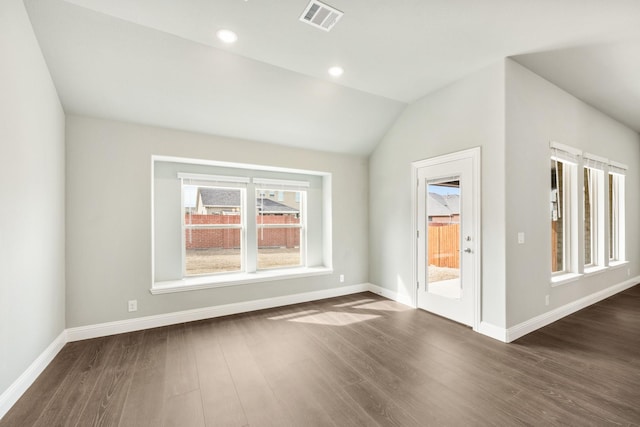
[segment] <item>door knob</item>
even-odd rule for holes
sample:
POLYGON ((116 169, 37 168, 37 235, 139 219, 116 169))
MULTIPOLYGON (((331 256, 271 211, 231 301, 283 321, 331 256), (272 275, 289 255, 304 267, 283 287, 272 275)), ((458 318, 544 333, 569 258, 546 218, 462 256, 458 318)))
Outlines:
POLYGON ((466 253, 470 253, 472 252, 471 248, 465 248, 464 251, 466 253))

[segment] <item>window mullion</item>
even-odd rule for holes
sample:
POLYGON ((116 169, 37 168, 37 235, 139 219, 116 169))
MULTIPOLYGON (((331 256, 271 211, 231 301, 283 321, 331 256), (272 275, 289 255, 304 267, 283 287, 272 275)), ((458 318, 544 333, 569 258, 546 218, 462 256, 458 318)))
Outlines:
POLYGON ((258 229, 271 229, 290 228, 302 228, 302 224, 258 224, 258 229))
POLYGON ((566 271, 568 273, 575 273, 579 271, 579 258, 578 254, 579 242, 579 234, 578 215, 579 209, 577 185, 578 184, 577 167, 575 164, 567 164, 565 171, 567 178, 567 192, 565 214, 565 223, 569 232, 568 244, 566 249, 568 261, 566 271))
POLYGON ((249 273, 254 273, 257 269, 257 228, 256 220, 257 216, 256 203, 256 197, 255 184, 247 184, 247 190, 245 196, 245 204, 244 211, 246 212, 245 219, 245 246, 246 250, 244 256, 245 263, 246 267, 245 271, 249 273))
POLYGON ((241 229, 243 228, 242 224, 185 224, 185 228, 188 229, 194 229, 192 230, 201 229, 241 229))
POLYGON ((301 226, 300 237, 300 245, 301 257, 305 267, 307 264, 307 229, 308 231, 307 222, 307 192, 300 192, 299 194, 300 204, 302 208, 301 216, 300 221, 301 226))
POLYGON ((618 250, 618 261, 626 261, 626 249, 625 226, 625 185, 624 176, 619 176, 618 181, 618 250))

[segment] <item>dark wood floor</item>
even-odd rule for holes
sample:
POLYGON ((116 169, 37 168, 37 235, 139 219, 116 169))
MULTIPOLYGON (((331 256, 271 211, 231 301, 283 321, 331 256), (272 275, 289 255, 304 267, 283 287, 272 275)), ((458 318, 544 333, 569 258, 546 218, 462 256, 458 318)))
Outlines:
POLYGON ((473 332, 467 328, 419 310, 414 310, 368 293, 228 317, 172 326, 67 344, 36 382, 0 422, 0 426, 334 426, 368 426, 569 425, 573 426, 640 425, 640 285, 506 345, 473 332))

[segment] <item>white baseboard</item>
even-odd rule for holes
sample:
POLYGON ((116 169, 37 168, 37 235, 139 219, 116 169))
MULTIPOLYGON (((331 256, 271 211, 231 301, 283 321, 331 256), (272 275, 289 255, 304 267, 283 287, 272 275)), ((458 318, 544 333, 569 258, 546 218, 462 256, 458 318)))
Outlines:
POLYGON ((368 286, 368 290, 373 293, 375 293, 384 297, 395 301, 408 306, 415 308, 415 304, 413 300, 410 296, 403 294, 398 293, 398 292, 369 283, 368 286))
POLYGON ((481 320, 479 327, 476 331, 477 332, 492 338, 503 342, 507 342, 507 331, 505 328, 501 327, 482 321, 481 320))
POLYGON ((9 410, 33 383, 59 352, 67 342, 66 331, 65 329, 31 364, 0 396, 0 420, 9 410))
MULTIPOLYGON (((621 283, 587 296, 558 308, 540 315, 507 329, 485 322, 481 322, 476 332, 506 343, 511 342, 527 334, 532 332, 571 314, 634 286, 640 282, 640 276, 626 280, 627 281, 621 283)), ((416 307, 410 297, 382 287, 372 284, 368 284, 369 291, 412 307, 416 307)))
POLYGON ((640 275, 626 281, 587 296, 523 322, 510 328, 506 332, 506 342, 511 342, 529 333, 541 328, 573 313, 596 303, 634 286, 640 282, 640 275))
POLYGON ((156 315, 92 325, 72 328, 67 329, 67 338, 69 342, 141 330, 181 323, 206 319, 235 314, 283 306, 341 296, 355 293, 369 291, 369 284, 361 284, 284 296, 195 309, 156 315))

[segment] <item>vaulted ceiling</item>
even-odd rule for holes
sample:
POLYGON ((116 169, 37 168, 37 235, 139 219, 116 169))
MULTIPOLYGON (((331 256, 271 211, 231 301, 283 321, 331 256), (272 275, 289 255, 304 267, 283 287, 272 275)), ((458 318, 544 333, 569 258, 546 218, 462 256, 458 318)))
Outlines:
POLYGON ((66 112, 315 149, 368 155, 408 103, 481 68, 510 55, 530 69, 640 132, 640 2, 636 0, 327 0, 329 4, 345 14, 329 33, 299 21, 308 0, 25 0, 27 10, 66 112), (214 34, 223 27, 237 32, 238 42, 226 46, 214 34), (340 78, 329 77, 326 69, 337 64, 346 70, 340 78))

